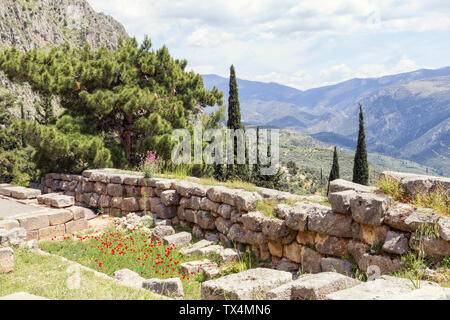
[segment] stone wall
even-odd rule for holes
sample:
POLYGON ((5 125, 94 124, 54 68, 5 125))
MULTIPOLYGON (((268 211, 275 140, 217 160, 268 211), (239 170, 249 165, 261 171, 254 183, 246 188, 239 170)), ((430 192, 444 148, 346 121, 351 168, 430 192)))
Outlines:
POLYGON ((418 209, 406 204, 395 203, 392 198, 378 193, 375 187, 367 187, 340 180, 331 182, 329 200, 332 208, 312 202, 299 202, 294 205, 280 204, 274 208, 274 217, 269 218, 254 210, 257 200, 262 199, 260 194, 239 189, 232 189, 222 186, 207 186, 193 182, 159 178, 145 178, 137 175, 121 174, 118 169, 86 170, 81 176, 62 174, 47 174, 42 181, 44 192, 61 192, 75 197, 77 204, 98 208, 106 214, 123 215, 133 212, 143 215, 151 212, 159 219, 190 226, 197 237, 218 240, 230 246, 235 245, 239 250, 248 249, 262 259, 271 259, 271 266, 278 269, 296 271, 301 267, 306 272, 337 271, 345 274, 351 272, 353 261, 364 271, 369 273, 372 266, 377 266, 381 274, 389 274, 403 267, 400 256, 410 250, 418 251, 421 247, 427 256, 443 257, 450 256, 450 221, 429 209, 418 209))

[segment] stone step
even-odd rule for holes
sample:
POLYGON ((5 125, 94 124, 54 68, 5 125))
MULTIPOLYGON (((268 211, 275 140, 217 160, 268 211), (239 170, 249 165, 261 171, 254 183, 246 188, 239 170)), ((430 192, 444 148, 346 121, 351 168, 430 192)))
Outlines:
POLYGON ((49 194, 41 195, 37 197, 38 203, 58 208, 64 208, 72 206, 75 204, 75 200, 73 196, 69 196, 56 193, 51 193, 49 194))
POLYGON ((437 283, 426 281, 414 281, 414 284, 411 280, 402 278, 394 277, 385 275, 377 279, 360 284, 351 288, 346 289, 329 294, 326 297, 327 300, 387 300, 418 297, 424 292, 433 292, 433 294, 437 293, 441 296, 442 288, 437 283), (415 285, 422 289, 426 289, 426 291, 422 291, 417 293, 415 292, 415 285))
POLYGON ((8 184, 4 184, 0 185, 0 194, 5 196, 12 197, 16 199, 33 199, 41 195, 41 191, 37 189, 33 189, 19 186, 16 186, 8 184))
POLYGON ((313 274, 309 274, 301 276, 296 280, 292 281, 272 290, 267 293, 267 299, 272 300, 324 300, 327 294, 353 287, 361 283, 359 281, 339 273, 331 272, 322 272, 324 273, 313 274))
POLYGON ((284 284, 292 280, 292 274, 288 272, 264 268, 257 268, 242 272, 228 275, 214 280, 210 280, 202 283, 201 290, 201 295, 203 300, 259 300, 266 299, 266 293, 271 290, 284 284))

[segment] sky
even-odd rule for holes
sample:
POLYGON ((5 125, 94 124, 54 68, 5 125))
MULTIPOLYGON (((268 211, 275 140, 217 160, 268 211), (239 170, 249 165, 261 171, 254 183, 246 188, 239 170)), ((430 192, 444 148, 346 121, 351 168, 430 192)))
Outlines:
POLYGON ((112 16, 124 25, 129 35, 141 41, 147 34, 156 50, 165 44, 173 57, 188 60, 188 69, 203 74, 215 74, 228 77, 230 64, 234 64, 238 78, 243 79, 284 84, 301 90, 333 84, 353 78, 368 78, 411 71, 423 68, 439 68, 449 66, 450 38, 450 1, 444 0, 229 0, 87 0, 95 10, 112 16))

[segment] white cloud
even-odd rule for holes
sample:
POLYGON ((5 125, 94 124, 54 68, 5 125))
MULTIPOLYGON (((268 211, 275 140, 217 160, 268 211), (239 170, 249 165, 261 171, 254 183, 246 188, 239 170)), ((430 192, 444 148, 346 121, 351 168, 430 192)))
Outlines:
POLYGON ((352 77, 371 77, 414 70, 423 67, 441 67, 449 64, 444 54, 434 55, 430 52, 448 52, 450 45, 447 39, 450 34, 450 3, 446 0, 411 0, 406 2, 394 0, 217 0, 173 0, 169 1, 151 0, 88 0, 94 9, 111 15, 124 24, 129 34, 141 40, 147 33, 156 47, 167 44, 171 53, 178 58, 185 58, 190 62, 188 67, 200 72, 227 74, 230 64, 236 64, 238 77, 264 81, 274 81, 304 89, 346 80, 352 77))

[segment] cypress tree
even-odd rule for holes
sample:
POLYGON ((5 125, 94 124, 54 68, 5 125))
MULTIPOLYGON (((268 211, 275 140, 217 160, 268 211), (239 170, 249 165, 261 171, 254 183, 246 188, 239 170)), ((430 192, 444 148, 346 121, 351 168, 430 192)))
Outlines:
POLYGON ((335 145, 333 157, 333 162, 329 177, 329 179, 327 191, 327 195, 328 195, 330 183, 332 181, 340 178, 338 157, 337 150, 336 146, 335 145))
MULTIPOLYGON (((229 93, 228 104, 228 118, 227 125, 228 129, 237 130, 241 129, 244 130, 244 126, 242 125, 241 118, 240 106, 238 94, 238 88, 234 65, 230 67, 229 93)), ((235 139, 233 144, 234 150, 234 164, 227 165, 227 170, 226 174, 228 180, 238 180, 247 181, 249 178, 249 172, 248 168, 246 164, 237 164, 237 139, 235 139)), ((247 159, 246 154, 244 159, 247 159)))
POLYGON ((355 155, 354 161, 353 176, 353 182, 364 185, 369 185, 369 170, 368 166, 367 153, 365 139, 364 122, 364 118, 361 104, 359 104, 360 109, 359 118, 359 128, 357 149, 355 155))

